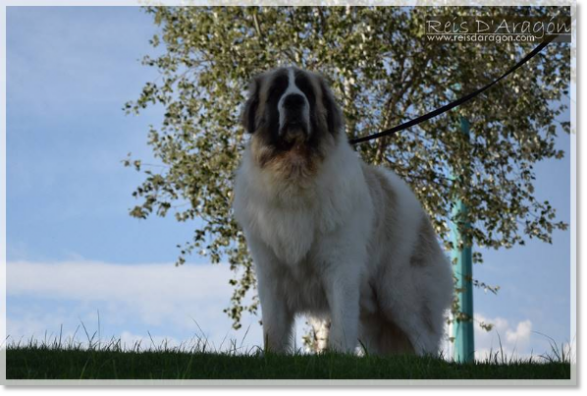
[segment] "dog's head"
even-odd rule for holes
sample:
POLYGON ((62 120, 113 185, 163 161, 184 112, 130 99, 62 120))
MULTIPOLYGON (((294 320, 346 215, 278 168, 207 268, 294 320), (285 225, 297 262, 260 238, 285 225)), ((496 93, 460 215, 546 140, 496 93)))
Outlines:
POLYGON ((251 147, 254 159, 260 167, 292 176, 302 176, 314 173, 330 148, 334 147, 338 139, 344 138, 342 114, 324 78, 320 75, 293 67, 283 67, 261 74, 254 78, 249 87, 249 96, 242 114, 242 123, 248 133, 252 134, 251 147))

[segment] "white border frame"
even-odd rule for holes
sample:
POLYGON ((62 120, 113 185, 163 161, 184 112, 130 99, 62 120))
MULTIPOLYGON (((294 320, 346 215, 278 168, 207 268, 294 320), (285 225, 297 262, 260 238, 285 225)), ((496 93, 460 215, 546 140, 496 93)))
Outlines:
MULTIPOLYGON (((498 385, 513 386, 546 386, 577 385, 578 336, 577 327, 577 285, 578 281, 577 260, 577 168, 579 164, 577 156, 577 134, 576 83, 577 59, 573 55, 577 49, 577 37, 574 33, 571 45, 571 73, 572 77, 570 93, 571 97, 571 142, 570 146, 571 208, 570 230, 571 234, 571 332, 570 339, 574 362, 571 368, 571 380, 565 380, 6 380, 6 360, 4 344, 6 337, 6 169, 6 86, 7 82, 6 67, 6 7, 13 6, 117 6, 170 5, 194 6, 213 5, 306 5, 370 5, 393 6, 471 6, 472 0, 406 0, 340 1, 334 0, 314 1, 300 0, 296 1, 268 0, 217 1, 187 0, 183 1, 171 0, 154 1, 146 0, 77 0, 0 0, 0 44, 0 218, 0 251, 2 262, 0 288, 0 383, 8 385, 57 385, 61 386, 98 385, 148 385, 167 386, 172 385, 257 386, 261 385, 332 386, 395 385, 444 386, 498 385)), ((473 2, 478 6, 571 6, 571 19, 577 18, 577 5, 575 0, 481 0, 473 2)))

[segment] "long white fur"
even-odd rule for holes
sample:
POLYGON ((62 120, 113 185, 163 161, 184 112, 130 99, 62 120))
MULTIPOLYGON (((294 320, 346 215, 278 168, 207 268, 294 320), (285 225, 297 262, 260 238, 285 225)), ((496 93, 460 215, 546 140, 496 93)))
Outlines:
POLYGON ((295 316, 303 313, 331 322, 328 346, 336 351, 353 352, 360 341, 377 354, 380 335, 375 335, 383 323, 380 319, 360 321, 365 314, 379 319, 378 313, 391 320, 407 336, 416 354, 436 353, 443 333, 444 315, 452 299, 452 277, 448 260, 440 249, 428 260, 431 265, 416 267, 410 265, 410 259, 416 251, 420 225, 425 214, 414 194, 403 180, 390 170, 383 170, 396 198, 394 202, 398 229, 378 234, 375 228, 385 206, 392 203, 378 199, 365 177, 365 165, 344 139, 338 139, 334 149, 328 153, 317 174, 304 188, 293 188, 258 165, 253 158, 249 144, 244 151, 241 166, 236 174, 234 208, 235 218, 242 227, 254 261, 258 285, 266 347, 278 352, 291 352, 291 334, 295 316), (373 288, 381 292, 376 296, 373 288), (425 308, 430 315, 423 314, 425 308))

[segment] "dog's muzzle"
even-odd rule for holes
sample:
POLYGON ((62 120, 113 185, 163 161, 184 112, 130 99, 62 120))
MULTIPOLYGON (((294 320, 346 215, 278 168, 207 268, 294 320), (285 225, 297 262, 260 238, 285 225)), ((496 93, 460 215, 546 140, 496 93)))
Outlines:
POLYGON ((284 98, 280 111, 280 128, 279 132, 282 137, 287 140, 304 140, 310 135, 309 120, 309 106, 306 98, 299 94, 290 94, 284 98))

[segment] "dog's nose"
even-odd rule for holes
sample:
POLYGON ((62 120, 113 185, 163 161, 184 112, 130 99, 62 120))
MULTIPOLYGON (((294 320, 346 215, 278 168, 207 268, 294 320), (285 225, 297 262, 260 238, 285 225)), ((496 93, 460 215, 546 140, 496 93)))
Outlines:
POLYGON ((302 109, 305 105, 305 99, 302 95, 298 94, 290 94, 284 98, 283 105, 284 108, 288 110, 298 110, 302 109))
POLYGON ((309 123, 310 119, 309 114, 309 107, 306 98, 301 93, 291 93, 283 96, 279 106, 280 114, 280 128, 279 133, 286 141, 290 141, 302 139, 309 135, 309 123))

